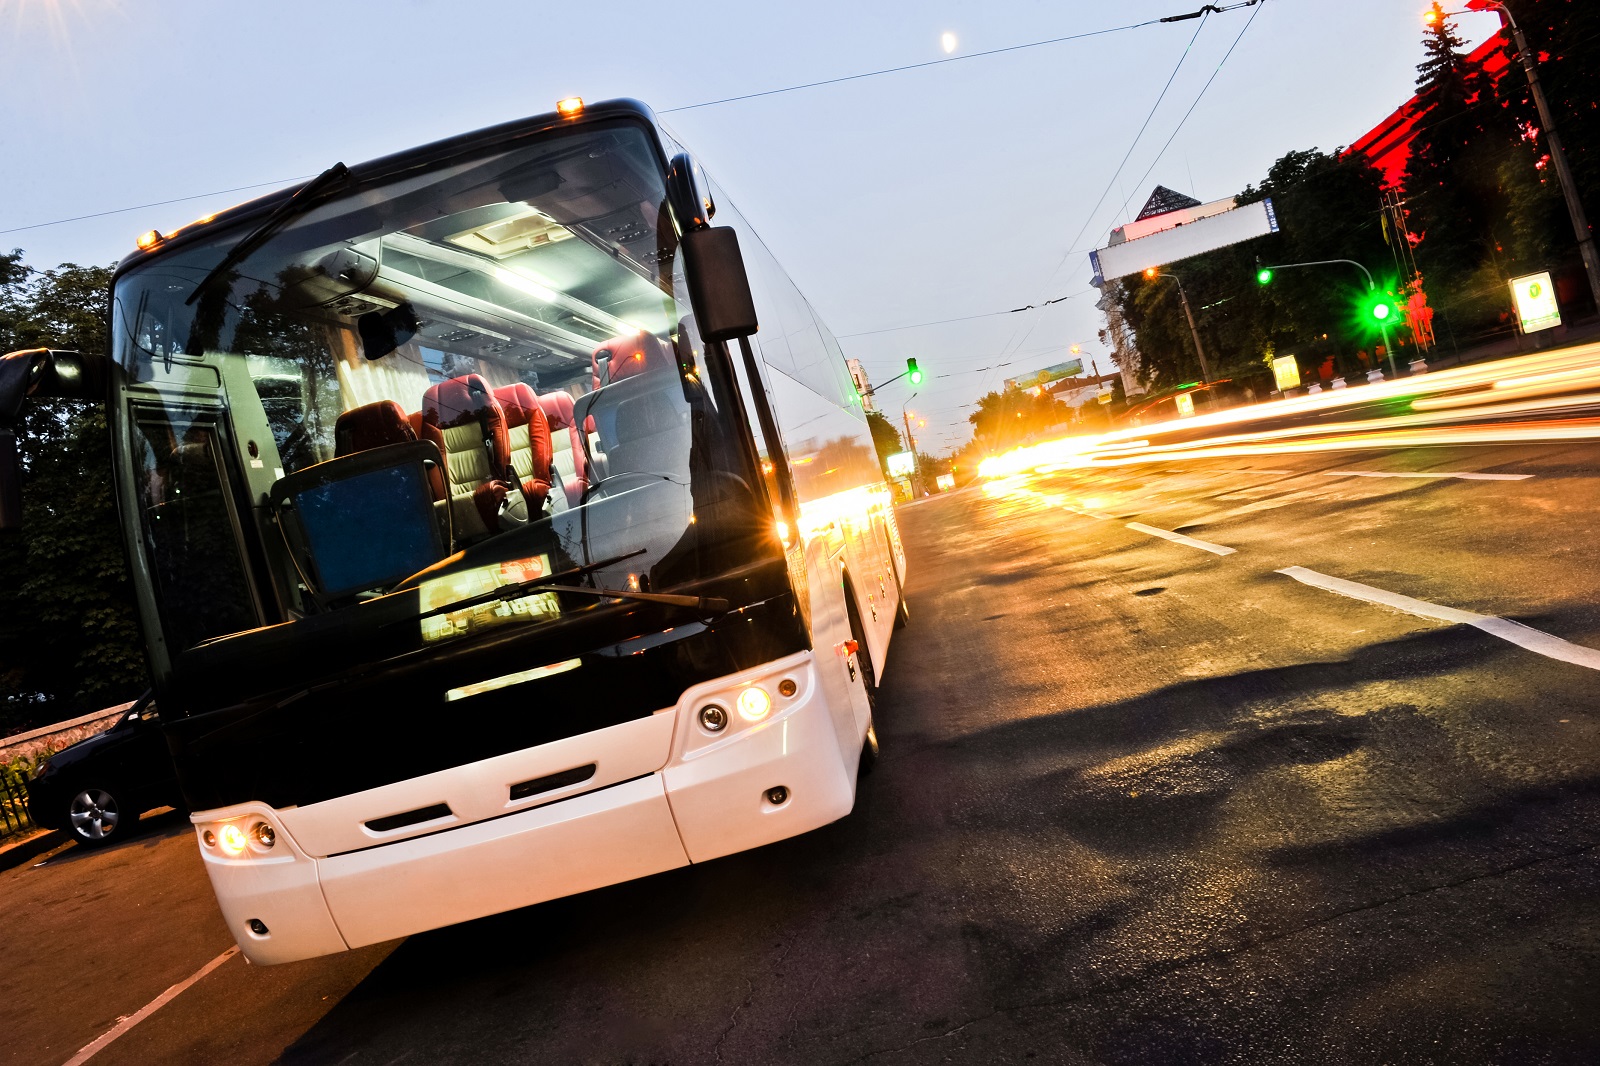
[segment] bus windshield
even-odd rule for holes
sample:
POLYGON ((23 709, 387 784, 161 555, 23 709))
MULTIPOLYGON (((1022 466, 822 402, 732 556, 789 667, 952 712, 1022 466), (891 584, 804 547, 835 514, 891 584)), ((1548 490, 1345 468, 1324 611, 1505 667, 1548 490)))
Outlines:
MULTIPOLYGON (((784 557, 731 370, 709 369, 688 301, 656 143, 643 125, 619 122, 562 132, 376 185, 343 181, 233 265, 225 261, 249 225, 186 241, 125 270, 114 287, 113 351, 126 380, 123 443, 132 458, 128 495, 168 654, 270 640, 281 650, 313 630, 324 645, 347 617, 382 635, 371 656, 388 656, 506 628, 537 629, 572 619, 646 608, 599 592, 714 595, 736 605, 762 594, 748 579, 752 564, 784 557)), ((649 603, 665 627, 675 609, 649 603)))

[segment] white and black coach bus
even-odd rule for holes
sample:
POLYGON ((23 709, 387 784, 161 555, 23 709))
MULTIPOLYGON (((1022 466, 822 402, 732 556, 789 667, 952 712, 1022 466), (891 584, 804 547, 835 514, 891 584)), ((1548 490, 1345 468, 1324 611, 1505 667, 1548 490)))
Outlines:
MULTIPOLYGON (((823 826, 852 810, 859 771, 876 756, 872 695, 903 605, 904 554, 863 411, 837 343, 747 224, 642 104, 570 101, 552 112, 327 173, 166 235, 146 234, 114 275, 110 356, 37 350, 0 359, 0 419, 13 427, 26 395, 85 396, 107 403, 119 508, 164 729, 221 909, 248 958, 268 964, 333 953, 737 852, 823 826)), ((0 521, 17 524, 20 474, 10 433, 0 440, 0 521)))

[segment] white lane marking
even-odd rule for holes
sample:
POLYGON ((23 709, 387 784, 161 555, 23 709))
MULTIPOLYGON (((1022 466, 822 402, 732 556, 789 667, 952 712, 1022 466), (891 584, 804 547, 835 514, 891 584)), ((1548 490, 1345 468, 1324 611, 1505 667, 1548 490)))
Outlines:
POLYGON ((238 953, 240 949, 235 945, 208 963, 187 979, 172 986, 137 1012, 122 1019, 110 1030, 83 1048, 63 1066, 80 1066, 100 1051, 238 953))
POLYGON ((1127 523, 1127 528, 1198 549, 1220 556, 1234 554, 1237 549, 1201 540, 1136 522, 1127 523))
POLYGON ((1391 478, 1438 479, 1456 479, 1490 481, 1517 481, 1530 479, 1535 476, 1530 474, 1512 474, 1465 472, 1446 472, 1442 473, 1422 472, 1337 471, 1323 471, 1324 476, 1351 476, 1391 478))
POLYGON ((1390 607, 1406 613, 1450 623, 1470 625, 1539 655, 1600 671, 1600 651, 1572 643, 1505 618, 1485 615, 1431 603, 1344 579, 1334 577, 1294 565, 1277 571, 1304 584, 1355 599, 1390 607))
POLYGON ((1112 520, 1115 516, 1096 511, 1082 509, 1063 504, 1062 508, 1076 514, 1100 520, 1112 520))

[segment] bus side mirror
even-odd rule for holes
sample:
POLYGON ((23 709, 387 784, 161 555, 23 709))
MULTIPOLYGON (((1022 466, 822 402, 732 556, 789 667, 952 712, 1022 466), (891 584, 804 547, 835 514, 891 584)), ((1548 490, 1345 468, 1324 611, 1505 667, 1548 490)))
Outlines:
POLYGON ((701 337, 707 342, 726 341, 748 336, 758 331, 758 322, 748 276, 742 259, 736 231, 725 227, 691 230, 683 235, 682 242, 689 293, 701 337))
POLYGON ((21 465, 15 436, 25 402, 31 397, 54 397, 91 400, 103 400, 107 384, 106 360, 102 356, 40 348, 13 352, 0 357, 0 530, 19 530, 22 520, 21 465))

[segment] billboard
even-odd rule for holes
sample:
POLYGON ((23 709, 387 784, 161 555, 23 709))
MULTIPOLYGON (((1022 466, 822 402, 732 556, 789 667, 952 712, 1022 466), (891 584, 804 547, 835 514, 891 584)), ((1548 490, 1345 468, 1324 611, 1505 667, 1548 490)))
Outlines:
POLYGON ((1096 284, 1141 272, 1148 268, 1161 266, 1279 231, 1274 207, 1270 199, 1228 210, 1090 253, 1096 284))
POLYGON ((1296 357, 1292 354, 1273 358, 1272 367, 1276 387, 1281 391, 1285 391, 1299 387, 1301 380, 1296 357))
POLYGON ((1004 388, 1028 389, 1037 387, 1067 378, 1079 376, 1083 373, 1082 359, 1074 359, 1063 363, 1056 364, 1031 374, 1004 380, 1004 388))
POLYGON ((896 478, 903 477, 909 477, 914 473, 915 465, 915 458, 912 452, 905 451, 888 456, 886 462, 889 475, 896 478))
POLYGON ((1511 280, 1510 285, 1523 332, 1530 333, 1560 325, 1562 320, 1551 275, 1547 271, 1511 280))
POLYGON ((936 476, 936 484, 939 491, 944 492, 953 491, 955 484, 954 474, 945 473, 936 476))

